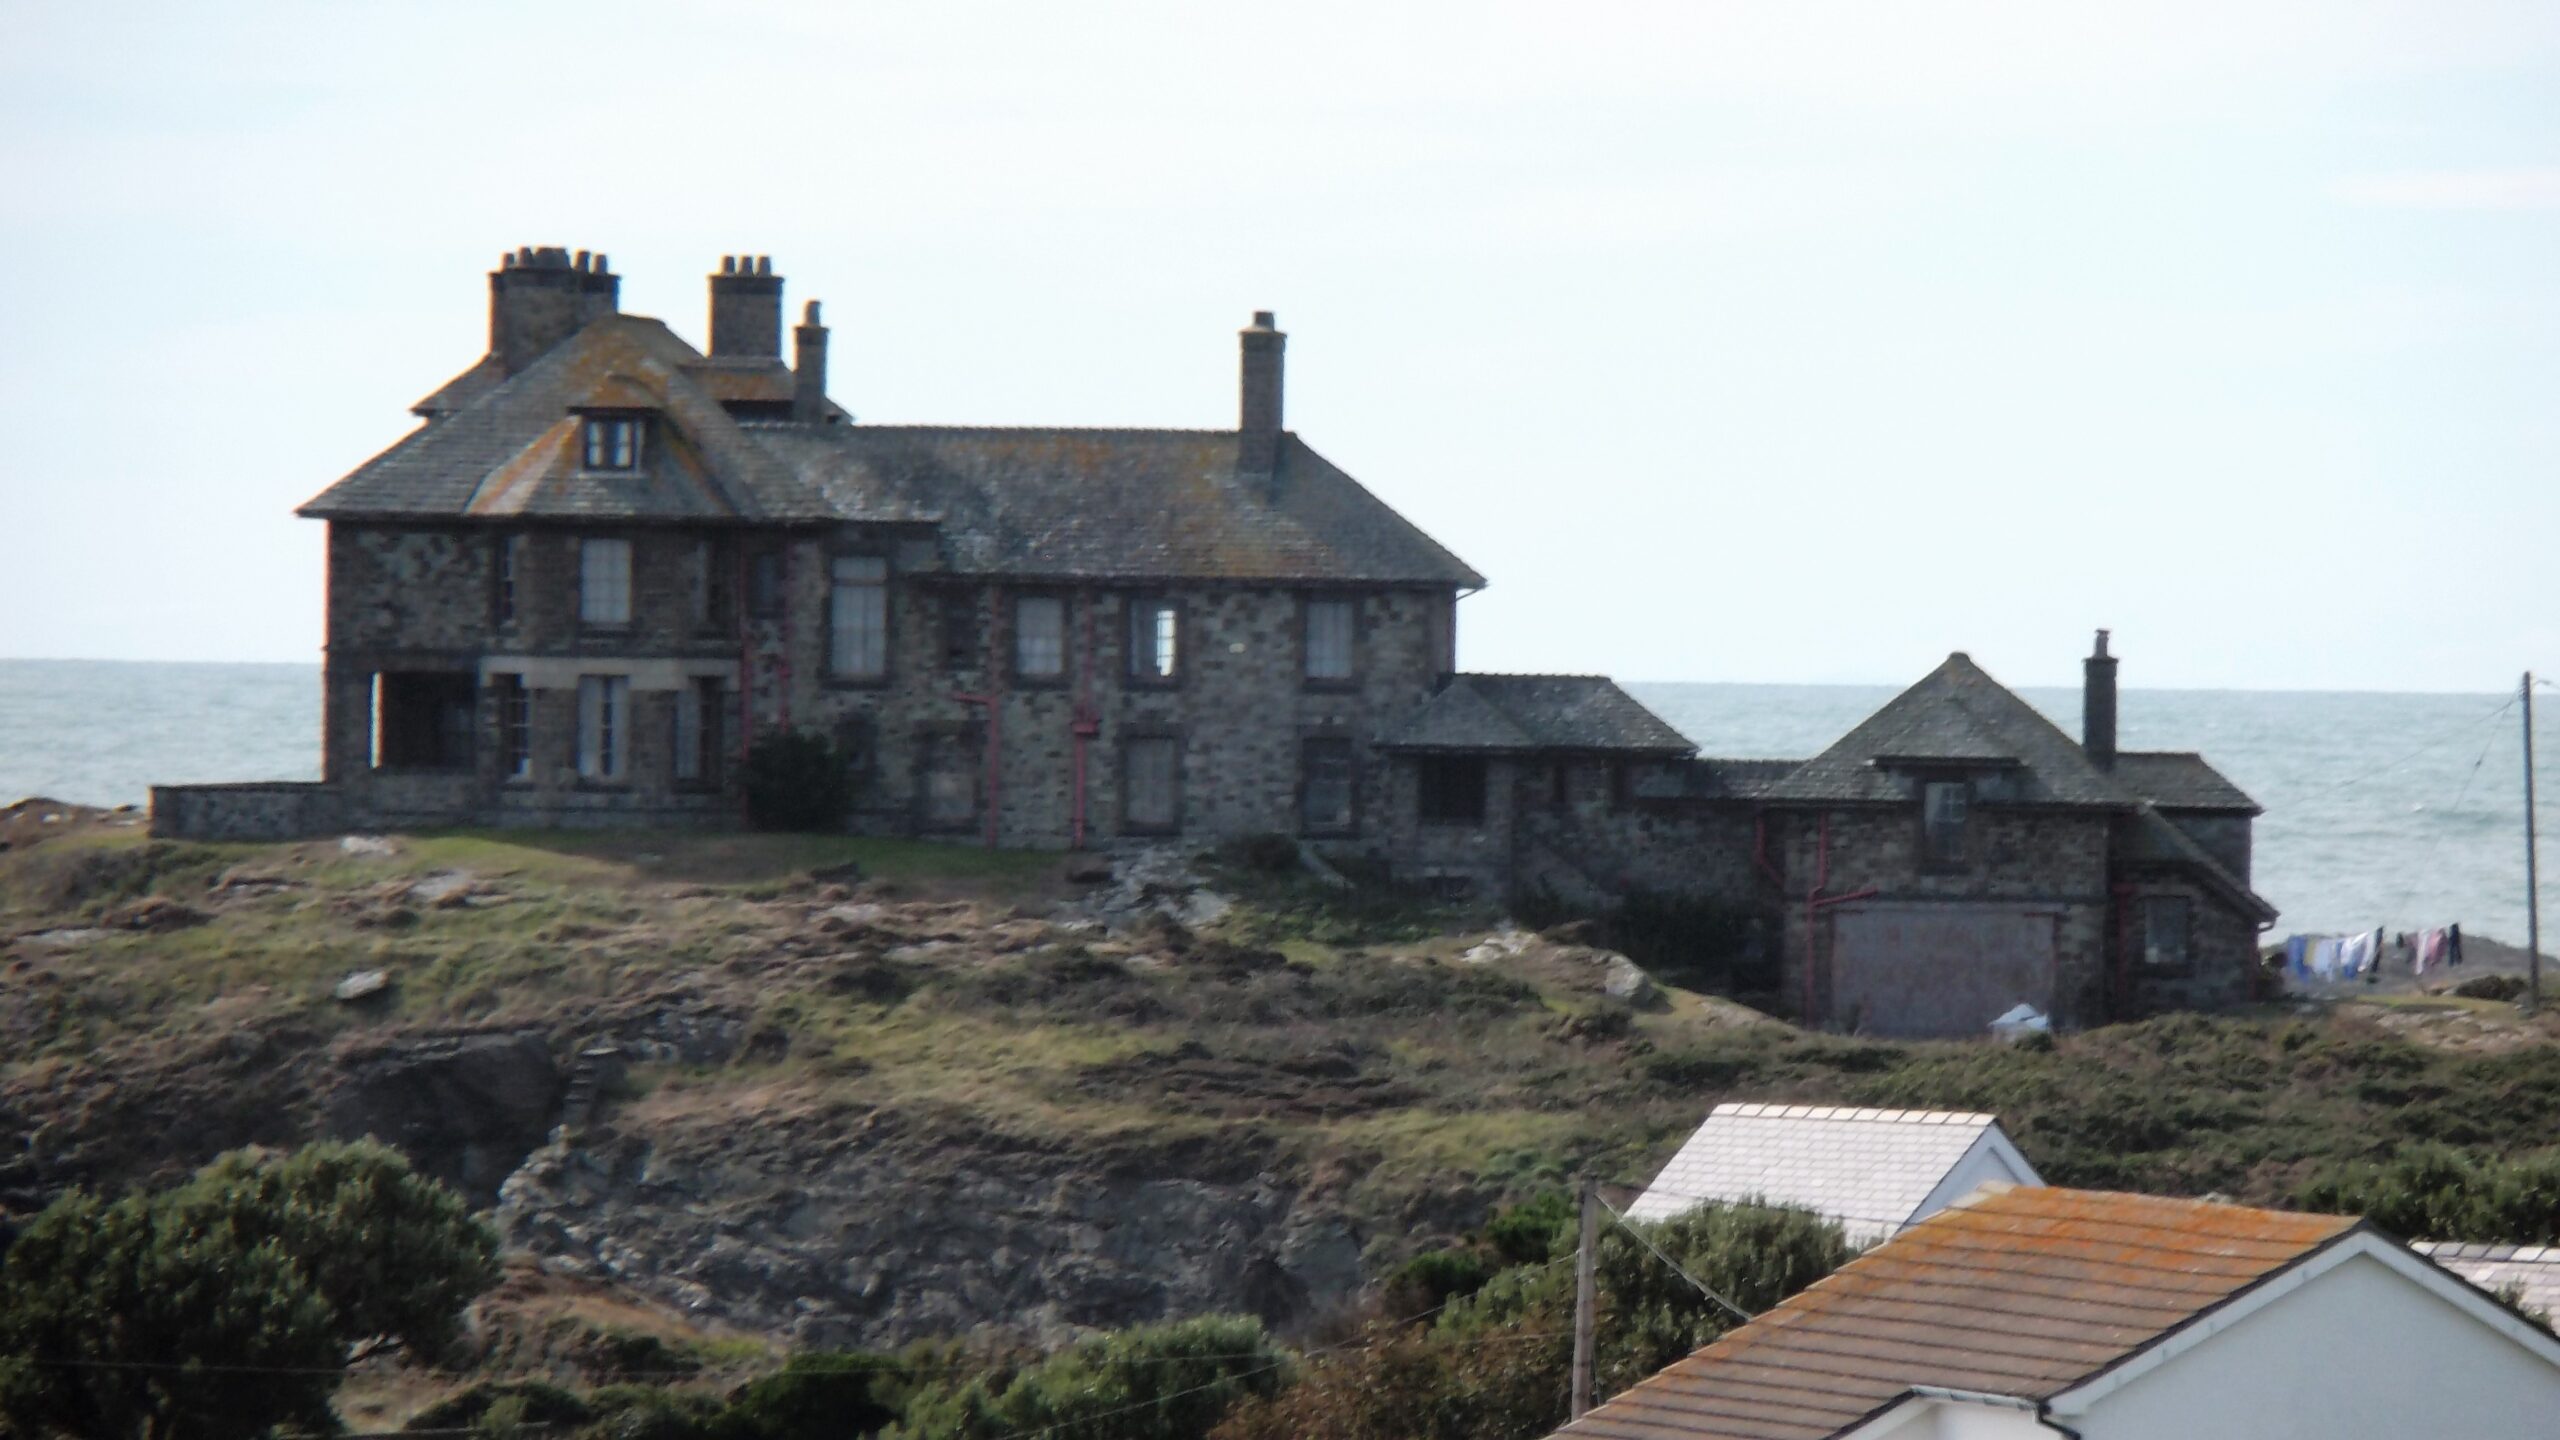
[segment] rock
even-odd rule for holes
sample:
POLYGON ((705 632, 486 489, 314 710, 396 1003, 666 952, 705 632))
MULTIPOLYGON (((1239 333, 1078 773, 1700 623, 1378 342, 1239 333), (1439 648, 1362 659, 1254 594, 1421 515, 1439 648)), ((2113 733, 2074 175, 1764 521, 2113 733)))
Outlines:
POLYGON ((477 878, 468 872, 456 870, 435 872, 412 883, 407 889, 407 898, 416 903, 446 908, 450 908, 463 902, 478 884, 477 878))
POLYGON ((529 1033, 411 1041, 347 1059, 323 1101, 323 1129, 336 1138, 372 1135, 404 1151, 420 1169, 454 1186, 477 1206, 496 1200, 501 1183, 544 1139, 555 1123, 565 1085, 541 1037, 529 1033))
POLYGON ((351 972, 332 989, 332 997, 339 1002, 354 1002, 363 1000, 383 992, 389 985, 389 972, 379 969, 351 972))
POLYGON ((1064 879, 1071 883, 1083 885, 1099 885, 1109 883, 1113 877, 1113 867, 1109 857, 1087 853, 1071 856, 1062 873, 1064 879))
POLYGON ((343 853, 353 856, 376 857, 389 857, 398 853, 398 848, 394 842, 384 837, 364 835, 348 835, 341 839, 339 848, 343 853))
POLYGON ((1602 992, 1635 1008, 1648 1008, 1662 1001, 1659 989, 1647 974, 1626 956, 1613 952, 1596 952, 1604 968, 1601 983, 1602 992))

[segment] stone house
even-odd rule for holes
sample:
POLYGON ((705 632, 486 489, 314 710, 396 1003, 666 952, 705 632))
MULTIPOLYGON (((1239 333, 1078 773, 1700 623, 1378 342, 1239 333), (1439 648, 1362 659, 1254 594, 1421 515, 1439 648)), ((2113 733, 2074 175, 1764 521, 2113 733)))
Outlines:
MULTIPOLYGON (((784 347, 783 284, 766 257, 728 257, 710 278, 707 353, 654 319, 623 314, 605 256, 524 248, 490 272, 490 351, 415 407, 421 425, 300 509, 329 526, 322 780, 318 784, 158 787, 153 822, 164 835, 243 836, 443 825, 731 825, 742 819, 739 760, 760 736, 823 731, 852 759, 856 829, 1038 848, 1272 832, 1394 857, 1407 872, 1478 886, 1505 883, 1505 863, 1475 837, 1507 816, 1509 763, 1379 743, 1478 678, 1455 676, 1457 601, 1484 579, 1282 425, 1284 337, 1266 311, 1240 334, 1240 418, 1232 430, 1056 429, 859 424, 826 394, 827 331, 813 302, 784 347)), ((1571 679, 1517 748, 1585 760, 1689 753, 1686 743, 1605 680, 1571 679)))
POLYGON ((2222 1004, 2246 992, 2255 927, 2273 915, 2247 888, 2252 803, 2195 755, 2115 753, 2112 658, 2091 659, 2090 737, 2077 745, 1959 655, 1823 754, 1805 762, 1712 759, 1605 677, 1458 674, 1458 601, 1485 579, 1283 426, 1284 336, 1263 311, 1240 334, 1238 423, 1220 430, 863 425, 827 394, 828 332, 813 301, 785 340, 783 281, 765 256, 728 256, 709 278, 708 350, 619 307, 619 281, 602 254, 522 248, 489 273, 489 351, 413 408, 421 424, 300 508, 329 527, 320 782, 154 787, 154 833, 193 838, 276 838, 358 828, 738 825, 744 817, 740 762, 760 737, 816 730, 849 759, 854 830, 1043 849, 1280 833, 1454 888, 1608 905, 1642 889, 1747 913, 1793 1004, 1817 1023, 1914 1033, 1970 1031, 2022 999, 2070 1024, 2160 1006, 2222 1004))

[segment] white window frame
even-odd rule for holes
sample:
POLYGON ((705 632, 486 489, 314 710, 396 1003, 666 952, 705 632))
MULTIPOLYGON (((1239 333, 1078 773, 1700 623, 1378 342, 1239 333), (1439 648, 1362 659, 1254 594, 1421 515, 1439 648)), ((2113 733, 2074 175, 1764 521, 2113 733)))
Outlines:
POLYGON ((880 556, 835 556, 829 561, 828 674, 838 679, 878 679, 888 671, 888 561, 880 556))
POLYGON ((1357 649, 1358 609, 1356 599, 1318 596, 1304 600, 1303 637, 1304 654, 1303 667, 1304 679, 1320 684, 1344 684, 1357 679, 1357 649))
POLYGON ((579 679, 579 727, 577 770, 582 780, 617 784, 628 777, 631 725, 630 678, 624 675, 582 675, 579 679))
POLYGON ((583 627, 625 629, 632 625, 632 541, 618 537, 583 537, 579 542, 579 621, 583 627))
POLYGON ((1068 615, 1065 597, 1057 595, 1018 595, 1014 601, 1014 667, 1016 679, 1037 682, 1061 681, 1067 678, 1066 641, 1068 615), (1036 634, 1031 618, 1035 613, 1052 617, 1054 624, 1044 624, 1036 634))
POLYGON ((589 471, 632 472, 640 470, 645 448, 645 421, 641 416, 590 416, 585 419, 582 439, 584 468, 589 471))

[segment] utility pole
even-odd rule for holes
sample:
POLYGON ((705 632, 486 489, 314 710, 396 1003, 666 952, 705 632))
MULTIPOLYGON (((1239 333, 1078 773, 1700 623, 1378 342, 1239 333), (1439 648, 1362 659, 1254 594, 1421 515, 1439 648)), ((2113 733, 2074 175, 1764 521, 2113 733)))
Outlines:
POLYGON ((1580 1233, 1576 1259, 1574 1337, 1569 1418, 1577 1419, 1591 1408, 1593 1390, 1596 1283, 1596 1251, 1601 1207, 1595 1182, 1586 1174, 1580 1182, 1580 1233))
POLYGON ((2527 898, 2529 980, 2525 1013, 2538 1014, 2541 1000, 2535 793, 2533 712, 2533 674, 2527 670, 2522 681, 2525 847, 2527 898))

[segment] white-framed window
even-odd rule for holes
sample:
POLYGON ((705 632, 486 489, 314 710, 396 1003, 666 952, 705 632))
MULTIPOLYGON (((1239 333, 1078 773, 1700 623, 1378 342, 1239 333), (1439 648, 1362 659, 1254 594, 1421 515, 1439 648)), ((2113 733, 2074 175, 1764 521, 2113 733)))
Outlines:
POLYGON ((697 677, 675 692, 672 756, 672 778, 691 784, 714 784, 718 781, 723 690, 717 678, 697 677))
POLYGON ((1065 601, 1059 596, 1018 596, 1015 607, 1015 668, 1017 677, 1029 680, 1053 680, 1063 678, 1066 672, 1065 652, 1065 601))
POLYGON ((1304 604, 1304 675, 1308 681, 1342 683, 1355 678, 1356 603, 1348 599, 1309 599, 1304 604))
POLYGON ((1168 683, 1178 678, 1180 672, 1181 612, 1177 601, 1162 597, 1133 598, 1129 607, 1129 678, 1142 683, 1168 683))
POLYGON ((840 556, 830 560, 829 647, 829 672, 836 677, 875 678, 886 674, 888 655, 887 606, 888 561, 877 556, 840 556))
POLYGON ((1969 785, 1963 781, 1927 781, 1923 787, 1923 826, 1926 857, 1931 864, 1948 865, 1962 863, 1966 854, 1965 832, 1969 805, 1969 785))
POLYGON ((582 779, 615 783, 627 777, 630 715, 630 682, 626 675, 591 675, 579 677, 579 735, 577 770, 582 779))
POLYGON ((584 427, 584 467, 589 470, 614 471, 633 471, 640 468, 644 448, 645 420, 634 416, 597 416, 586 419, 584 427))
POLYGON ((629 539, 590 537, 579 541, 579 618, 582 625, 598 627, 625 627, 631 623, 632 545, 629 539))
POLYGON ((499 537, 495 551, 497 588, 496 601, 496 621, 501 626, 511 626, 520 619, 527 541, 523 534, 509 534, 499 537))
POLYGON ((531 710, 531 693, 520 674, 504 673, 492 676, 496 694, 497 721, 500 741, 501 777, 510 780, 529 780, 533 774, 531 710))

